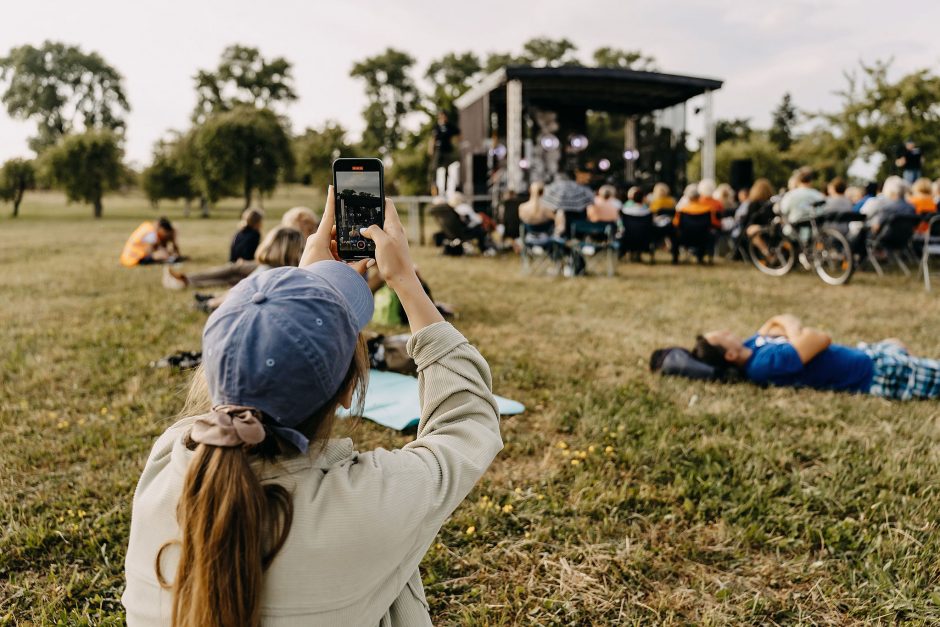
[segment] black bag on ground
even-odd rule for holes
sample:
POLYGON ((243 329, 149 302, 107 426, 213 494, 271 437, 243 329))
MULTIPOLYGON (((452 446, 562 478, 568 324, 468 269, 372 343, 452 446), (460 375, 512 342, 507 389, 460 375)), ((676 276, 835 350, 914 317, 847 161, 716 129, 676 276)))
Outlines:
POLYGON ((681 376, 692 379, 703 380, 719 380, 721 377, 714 367, 695 359, 689 351, 680 347, 669 347, 663 349, 659 349, 653 352, 650 359, 650 370, 654 372, 658 371, 664 375, 681 376))

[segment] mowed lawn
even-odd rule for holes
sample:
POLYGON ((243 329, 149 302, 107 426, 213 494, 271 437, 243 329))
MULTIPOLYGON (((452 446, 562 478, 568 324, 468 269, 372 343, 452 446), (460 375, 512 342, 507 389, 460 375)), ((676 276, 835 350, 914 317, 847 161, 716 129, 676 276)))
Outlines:
MULTIPOLYGON (((940 356, 940 293, 926 294, 916 279, 861 273, 845 288, 831 288, 804 272, 773 280, 742 264, 709 267, 621 264, 617 276, 570 279, 522 276, 517 258, 444 258, 428 247, 414 254, 437 299, 454 304, 461 313, 455 324, 489 359, 497 392, 524 402, 529 410, 502 423, 506 447, 485 477, 444 527, 421 566, 435 624, 936 624, 940 619, 940 403, 902 403, 838 394, 688 382, 649 374, 647 360, 654 347, 690 343, 696 332, 721 326, 747 333, 775 312, 793 312, 847 344, 890 336, 903 337, 916 352, 940 356)), ((192 308, 192 294, 162 289, 159 268, 122 269, 116 260, 125 238, 142 219, 158 215, 140 197, 107 197, 104 220, 93 221, 89 207, 66 205, 60 195, 31 194, 17 220, 0 217, 0 624, 120 624, 123 565, 132 494, 150 445, 179 411, 189 374, 149 368, 149 362, 174 351, 198 348, 205 316, 192 308)), ((224 261, 238 208, 228 204, 210 220, 179 219, 181 245, 193 269, 224 261)), ((344 426, 362 449, 403 445, 409 438, 366 422, 344 426)), ((272 217, 300 201, 320 207, 319 194, 294 188, 266 202, 272 217)), ((168 206, 159 212, 181 219, 181 207, 168 206)))

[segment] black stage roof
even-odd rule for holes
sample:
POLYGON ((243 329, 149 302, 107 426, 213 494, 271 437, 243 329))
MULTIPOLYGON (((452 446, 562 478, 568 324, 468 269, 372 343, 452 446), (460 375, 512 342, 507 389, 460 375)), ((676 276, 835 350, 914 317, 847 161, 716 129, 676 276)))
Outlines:
POLYGON ((489 75, 457 100, 458 107, 463 110, 488 95, 490 108, 505 105, 506 81, 518 79, 522 82, 523 101, 546 108, 579 108, 625 114, 644 114, 684 102, 707 91, 719 89, 724 84, 721 80, 616 68, 604 68, 573 66, 552 67, 507 66, 489 75))

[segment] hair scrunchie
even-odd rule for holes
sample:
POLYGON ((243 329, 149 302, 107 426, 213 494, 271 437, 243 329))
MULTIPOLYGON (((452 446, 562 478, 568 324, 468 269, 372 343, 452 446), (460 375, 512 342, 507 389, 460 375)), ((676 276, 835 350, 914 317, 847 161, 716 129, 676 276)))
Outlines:
POLYGON ((194 421, 190 437, 194 442, 219 447, 230 447, 260 444, 265 438, 265 431, 260 419, 261 415, 258 410, 250 407, 231 405, 219 405, 212 408, 210 412, 197 417, 194 421))

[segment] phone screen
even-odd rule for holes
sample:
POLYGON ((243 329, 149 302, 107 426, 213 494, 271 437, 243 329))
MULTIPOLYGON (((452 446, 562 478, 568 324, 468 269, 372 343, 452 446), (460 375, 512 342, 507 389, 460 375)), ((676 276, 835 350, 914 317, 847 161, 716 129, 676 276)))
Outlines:
POLYGON ((382 179, 380 171, 337 171, 335 173, 335 195, 337 223, 337 247, 341 257, 374 257, 375 243, 360 234, 360 229, 376 224, 382 225, 382 179))

